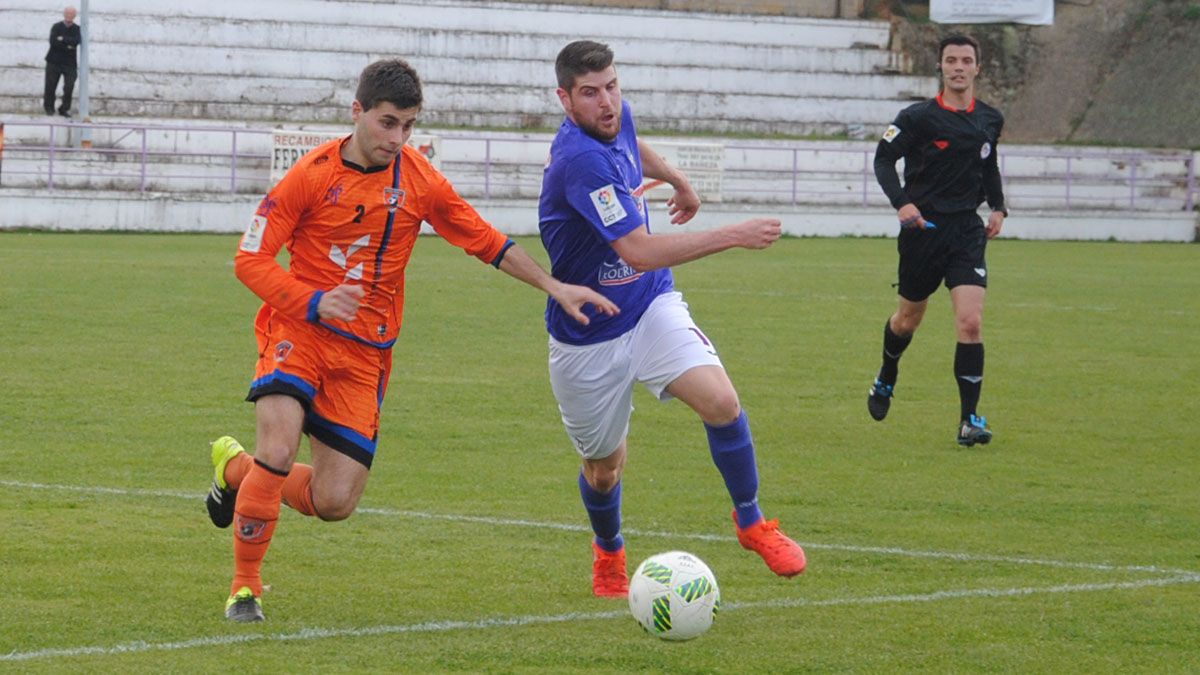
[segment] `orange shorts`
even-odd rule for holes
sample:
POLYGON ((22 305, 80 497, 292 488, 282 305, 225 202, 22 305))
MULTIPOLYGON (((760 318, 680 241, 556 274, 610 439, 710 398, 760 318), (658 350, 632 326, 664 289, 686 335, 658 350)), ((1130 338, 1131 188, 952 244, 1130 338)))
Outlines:
POLYGON ((283 394, 297 399, 306 409, 304 433, 370 468, 375 454, 381 408, 391 369, 391 349, 377 349, 338 335, 318 325, 285 317, 264 306, 258 314, 255 324, 259 353, 255 376, 246 400, 253 402, 266 395, 283 394))

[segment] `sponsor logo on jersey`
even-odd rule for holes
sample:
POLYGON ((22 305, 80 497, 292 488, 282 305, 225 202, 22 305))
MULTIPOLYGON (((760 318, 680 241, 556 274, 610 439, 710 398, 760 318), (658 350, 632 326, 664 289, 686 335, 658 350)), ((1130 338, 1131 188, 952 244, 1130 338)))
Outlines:
POLYGON ((390 188, 384 188, 384 201, 387 206, 389 213, 393 213, 404 204, 406 195, 405 191, 400 188, 390 188))
POLYGON ((617 263, 613 264, 607 263, 603 263, 598 272, 598 283, 602 286, 616 286, 628 284, 636 281, 644 274, 636 270, 622 260, 618 259, 617 263))
POLYGON ((609 184, 589 193, 592 202, 603 225, 607 227, 625 218, 627 214, 617 197, 613 184, 609 184))
POLYGON ((894 125, 889 125, 882 136, 882 140, 891 143, 901 132, 900 128, 894 125))
POLYGON ((275 346, 274 355, 274 360, 277 362, 282 362, 289 356, 293 348, 293 344, 289 341, 285 340, 280 342, 275 346))
POLYGON ((268 223, 268 219, 266 215, 260 215, 256 214, 247 228, 239 245, 239 249, 245 252, 252 253, 257 253, 261 248, 264 233, 268 223))
POLYGON ((991 152, 991 147, 990 143, 986 142, 982 146, 980 150, 980 156, 982 159, 986 159, 990 156, 991 152))
POLYGON ((943 151, 947 149, 950 145, 949 141, 945 140, 934 140, 933 143, 939 150, 943 151))
POLYGON ((362 278, 364 267, 362 262, 348 269, 350 258, 359 250, 370 244, 370 235, 364 235, 343 249, 335 244, 332 245, 328 256, 330 260, 346 271, 344 280, 358 280, 362 278))

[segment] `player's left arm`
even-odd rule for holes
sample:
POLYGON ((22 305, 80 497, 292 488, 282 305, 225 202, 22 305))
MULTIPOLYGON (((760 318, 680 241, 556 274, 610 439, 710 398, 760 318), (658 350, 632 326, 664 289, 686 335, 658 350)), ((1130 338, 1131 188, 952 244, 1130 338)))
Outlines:
POLYGON ((499 269, 507 274, 547 293, 573 318, 582 325, 589 325, 589 319, 583 311, 584 305, 591 304, 601 313, 610 316, 619 314, 619 308, 612 301, 588 287, 563 283, 549 274, 522 248, 509 239, 506 247, 502 250, 500 259, 494 262, 499 269))
POLYGON ((998 161, 998 143, 1003 122, 1001 121, 991 153, 985 161, 983 173, 983 186, 987 202, 991 210, 986 227, 986 236, 991 239, 997 236, 1000 232, 1008 212, 1006 207, 998 161))
POLYGON ((651 179, 666 182, 674 188, 674 194, 667 202, 671 224, 685 224, 694 217, 701 205, 701 200, 690 184, 686 174, 674 167, 645 142, 639 138, 637 142, 644 176, 651 179))
POLYGON ((431 208, 425 219, 444 239, 480 260, 491 264, 507 274, 547 293, 557 302, 579 323, 587 325, 589 320, 582 310, 586 304, 592 304, 602 313, 610 316, 619 313, 619 308, 607 298, 590 288, 563 283, 548 273, 518 245, 483 219, 471 205, 459 196, 447 180, 439 174, 434 176, 430 191, 431 208))

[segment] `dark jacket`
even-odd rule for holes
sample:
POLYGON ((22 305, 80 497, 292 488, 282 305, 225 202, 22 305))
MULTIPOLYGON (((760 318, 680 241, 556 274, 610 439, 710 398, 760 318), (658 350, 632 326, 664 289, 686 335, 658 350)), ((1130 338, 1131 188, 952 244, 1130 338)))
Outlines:
POLYGON ((51 29, 49 40, 50 47, 45 58, 47 62, 69 67, 77 67, 77 56, 78 46, 81 41, 81 32, 79 24, 74 23, 69 26, 61 21, 54 24, 51 29))

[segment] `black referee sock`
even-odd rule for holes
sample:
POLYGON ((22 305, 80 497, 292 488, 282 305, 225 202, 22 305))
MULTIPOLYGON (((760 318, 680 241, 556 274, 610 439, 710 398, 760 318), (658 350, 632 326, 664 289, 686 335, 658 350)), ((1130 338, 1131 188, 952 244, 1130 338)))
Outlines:
POLYGON ((976 415, 976 408, 980 397, 984 364, 984 347, 982 343, 961 343, 957 343, 954 365, 954 372, 960 393, 961 411, 961 419, 966 420, 972 415, 976 415))
POLYGON ((896 334, 890 329, 890 318, 885 324, 883 347, 883 363, 877 378, 886 384, 894 385, 898 375, 898 362, 901 356, 912 340, 912 335, 901 337, 896 334))

